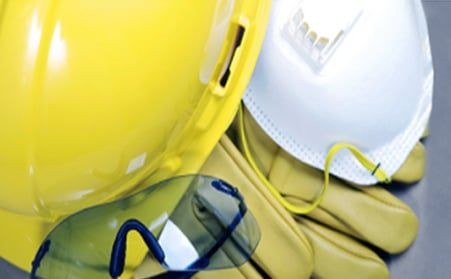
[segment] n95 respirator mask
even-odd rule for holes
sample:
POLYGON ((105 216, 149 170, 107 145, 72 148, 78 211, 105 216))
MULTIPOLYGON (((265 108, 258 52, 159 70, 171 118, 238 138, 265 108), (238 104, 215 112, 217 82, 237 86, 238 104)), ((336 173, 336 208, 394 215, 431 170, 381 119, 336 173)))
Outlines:
MULTIPOLYGON (((364 157, 373 162, 390 177, 399 169, 416 143, 421 137, 426 128, 432 107, 433 71, 428 32, 421 0, 274 0, 269 27, 254 75, 244 98, 245 105, 257 122, 274 141, 298 160, 323 170, 330 150, 335 145, 341 143, 355 147, 364 157)), ((356 152, 337 152, 330 166, 331 173, 348 181, 361 185, 375 184, 379 181, 356 157, 356 152)))

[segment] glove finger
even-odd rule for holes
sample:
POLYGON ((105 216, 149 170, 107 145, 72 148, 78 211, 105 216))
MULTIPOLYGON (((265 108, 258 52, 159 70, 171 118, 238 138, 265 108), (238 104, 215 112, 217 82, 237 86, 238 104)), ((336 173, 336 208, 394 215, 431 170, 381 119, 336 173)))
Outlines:
POLYGON ((240 153, 229 139, 224 136, 211 155, 203 167, 201 173, 218 177, 223 179, 238 187, 240 191, 245 198, 245 202, 259 224, 261 233, 261 240, 252 258, 262 271, 271 277, 290 278, 308 278, 313 270, 312 251, 308 240, 300 230, 290 214, 276 201, 254 173, 240 153))
POLYGON ((314 277, 327 279, 328 278, 345 278, 349 279, 374 278, 376 279, 389 278, 389 272, 385 263, 370 249, 353 239, 349 237, 307 219, 298 217, 299 226, 308 238, 314 250, 314 260, 315 264, 314 273, 314 277))
MULTIPOLYGON (((418 221, 414 213, 407 205, 379 186, 357 188, 349 185, 342 181, 335 178, 331 178, 328 192, 317 210, 313 211, 309 216, 336 229, 368 242, 390 253, 396 253, 405 250, 413 241, 417 235, 418 221)), ((299 162, 282 150, 274 160, 269 177, 270 181, 293 203, 312 201, 323 185, 323 173, 299 162)))
MULTIPOLYGON (((413 241, 417 235, 418 221, 414 213, 408 206, 385 190, 378 186, 357 188, 335 178, 331 178, 329 189, 322 203, 317 210, 313 211, 309 216, 338 230, 368 242, 388 252, 395 253, 405 250, 413 241)), ((263 173, 265 173, 274 186, 291 202, 301 204, 312 201, 323 186, 323 172, 302 163, 277 146, 264 132, 250 115, 246 113, 245 126, 250 148, 263 173)), ((424 148, 419 144, 414 153, 420 157, 424 148)), ((411 159, 405 168, 417 164, 422 160, 415 160, 411 159)), ((401 178, 405 178, 409 175, 401 175, 401 178)))
POLYGON ((423 178, 425 173, 426 165, 426 150, 424 146, 420 141, 414 147, 405 161, 398 171, 393 175, 392 180, 407 184, 411 184, 417 182, 423 178))

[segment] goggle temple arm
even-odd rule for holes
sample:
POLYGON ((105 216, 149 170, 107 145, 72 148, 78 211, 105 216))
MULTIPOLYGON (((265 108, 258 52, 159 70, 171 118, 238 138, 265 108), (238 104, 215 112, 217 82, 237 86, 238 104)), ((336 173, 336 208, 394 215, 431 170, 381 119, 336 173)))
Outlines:
POLYGON ((126 240, 128 232, 134 230, 138 232, 141 236, 151 252, 158 262, 163 263, 165 256, 164 252, 162 248, 153 234, 149 231, 147 227, 139 221, 135 219, 130 219, 123 224, 117 233, 116 238, 113 245, 109 269, 110 276, 113 278, 117 278, 122 274, 124 270, 126 251, 126 240))
MULTIPOLYGON (((201 269, 205 268, 209 264, 209 260, 219 249, 231 235, 243 218, 247 210, 247 206, 244 202, 244 199, 238 190, 238 189, 221 180, 215 180, 210 183, 217 190, 222 192, 235 198, 240 202, 239 207, 239 211, 226 229, 226 231, 216 243, 205 255, 194 262, 190 267, 192 269, 196 269, 191 271, 170 271, 153 277, 151 278, 158 279, 186 278, 190 278, 195 275, 198 271, 197 269, 201 269)), ((241 251, 244 253, 246 251, 241 251)))
POLYGON ((239 193, 238 189, 232 186, 226 182, 222 180, 216 180, 211 183, 211 185, 216 189, 222 192, 235 198, 240 202, 239 207, 241 215, 242 215, 243 217, 247 210, 247 207, 245 203, 244 204, 244 199, 240 192, 239 193))
POLYGON ((230 237, 242 220, 247 210, 246 204, 244 203, 244 199, 238 190, 238 189, 221 180, 215 180, 210 184, 215 188, 220 191, 225 193, 235 198, 240 202, 239 207, 239 212, 235 216, 232 221, 227 227, 225 232, 218 240, 214 246, 201 258, 199 259, 191 265, 191 268, 199 269, 204 268, 209 265, 209 260, 220 248, 227 240, 230 237))
POLYGON ((45 255, 49 250, 50 248, 51 241, 52 240, 48 239, 43 243, 42 243, 36 255, 34 260, 32 262, 32 267, 31 276, 29 276, 33 279, 38 278, 36 275, 37 270, 39 267, 41 262, 45 255))
MULTIPOLYGON (((110 260, 109 273, 112 278, 117 278, 123 273, 125 264, 126 250, 126 243, 128 232, 134 230, 138 232, 158 262, 164 263, 165 254, 162 248, 153 234, 149 231, 147 227, 139 221, 135 219, 130 219, 123 224, 117 234, 113 246, 110 260)), ((214 180, 211 184, 214 188, 235 198, 240 202, 239 207, 239 212, 232 221, 224 234, 212 248, 201 258, 194 263, 193 266, 201 266, 208 265, 209 259, 224 243, 231 235, 241 221, 247 211, 247 207, 242 196, 236 188, 221 180, 214 180)), ((41 246, 32 264, 32 269, 31 278, 36 278, 35 274, 43 258, 50 248, 50 240, 46 240, 41 246)), ((184 272, 168 272, 155 277, 156 278, 173 278, 174 275, 189 278, 194 275, 197 271, 186 271, 184 272)))

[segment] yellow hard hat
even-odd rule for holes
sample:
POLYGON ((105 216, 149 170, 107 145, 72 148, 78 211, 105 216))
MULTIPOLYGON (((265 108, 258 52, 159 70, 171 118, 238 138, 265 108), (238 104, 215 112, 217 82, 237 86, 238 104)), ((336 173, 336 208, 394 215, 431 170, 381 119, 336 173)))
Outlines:
POLYGON ((155 182, 168 177, 197 171, 233 118, 244 90, 252 72, 265 31, 269 1, 255 0, 163 0, 100 0, 58 1, 54 0, 12 1, 0 0, 0 208, 7 211, 33 216, 52 217, 66 215, 95 204, 107 201, 134 190, 145 178, 155 182))

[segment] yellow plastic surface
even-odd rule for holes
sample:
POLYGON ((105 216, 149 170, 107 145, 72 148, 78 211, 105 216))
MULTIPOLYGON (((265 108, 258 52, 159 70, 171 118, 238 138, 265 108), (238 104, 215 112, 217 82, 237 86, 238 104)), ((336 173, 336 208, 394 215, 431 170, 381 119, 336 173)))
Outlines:
POLYGON ((84 208, 114 199, 153 183, 172 176, 197 172, 232 120, 253 70, 264 35, 269 11, 269 0, 199 0, 195 1, 155 0, 81 0, 77 1, 35 0, 24 1, 0 0, 0 122, 1 126, 0 149, 0 218, 4 228, 14 227, 16 231, 2 230, 0 238, 10 246, 0 246, 0 256, 25 269, 30 267, 30 258, 48 231, 35 229, 49 220, 55 220, 84 208), (217 38, 216 28, 225 22, 227 18, 224 39, 217 38), (241 44, 235 49, 239 28, 244 30, 241 44), (211 44, 217 40, 221 43, 217 57, 211 44), (227 67, 231 70, 227 82, 220 84, 227 67), (29 251, 15 249, 14 242, 29 247, 29 251), (28 231, 27 237, 17 234, 17 230, 28 231), (43 220, 35 219, 31 222, 29 216, 39 216, 43 220), (232 7, 229 17, 226 11, 232 7))

